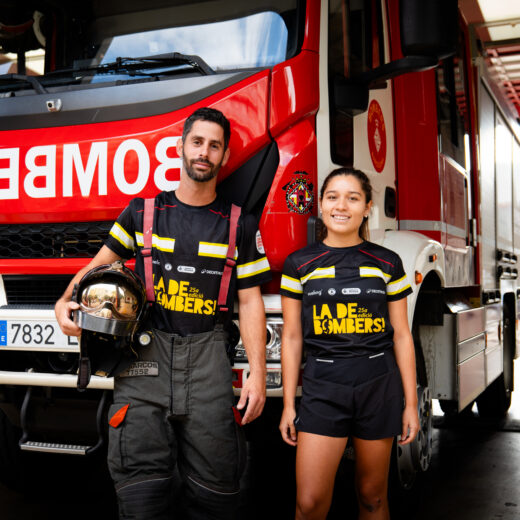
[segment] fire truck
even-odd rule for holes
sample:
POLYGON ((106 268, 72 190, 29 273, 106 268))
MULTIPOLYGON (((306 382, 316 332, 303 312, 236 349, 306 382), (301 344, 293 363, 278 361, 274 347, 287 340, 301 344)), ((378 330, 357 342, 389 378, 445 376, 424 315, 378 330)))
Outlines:
MULTIPOLYGON (((177 187, 181 165, 175 149, 185 118, 201 105, 221 109, 232 122, 231 158, 220 174, 218 191, 257 217, 274 279, 262 288, 267 319, 267 409, 282 396, 280 358, 282 319, 279 291, 280 271, 288 254, 312 241, 319 211, 318 186, 328 172, 339 165, 353 166, 368 173, 374 188, 374 206, 370 219, 370 239, 396 251, 401 257, 414 292, 408 298, 408 312, 415 343, 421 432, 411 446, 394 450, 400 486, 408 490, 429 465, 432 451, 432 399, 438 399, 444 412, 456 414, 476 404, 481 417, 502 417, 510 406, 519 311, 518 257, 520 249, 520 144, 519 107, 492 74, 479 30, 468 23, 453 0, 301 0, 135 1, 1 0, 0 23, 0 466, 4 482, 17 473, 19 450, 88 455, 104 446, 106 410, 114 380, 94 375, 86 392, 77 392, 78 342, 61 334, 52 309, 73 275, 97 252, 118 214, 134 196, 148 197, 177 187)), ((236 394, 248 376, 248 366, 237 328, 234 370, 236 394)), ((278 418, 274 413, 270 426, 276 431, 278 418)))

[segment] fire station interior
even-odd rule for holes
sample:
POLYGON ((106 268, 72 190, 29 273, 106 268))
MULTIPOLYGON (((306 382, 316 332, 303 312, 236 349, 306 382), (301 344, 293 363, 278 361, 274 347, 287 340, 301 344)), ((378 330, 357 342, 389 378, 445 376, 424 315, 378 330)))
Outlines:
MULTIPOLYGON (((482 306, 503 304, 505 320, 497 334, 508 350, 509 365, 504 369, 503 382, 507 393, 498 395, 496 387, 483 398, 463 407, 448 399, 433 399, 433 409, 427 410, 432 422, 428 471, 419 475, 393 461, 391 467, 391 503, 394 520, 464 520, 519 519, 520 455, 520 365, 513 352, 520 354, 518 326, 520 291, 501 303, 494 278, 489 286, 474 288, 474 295, 482 306)), ((124 31, 134 23, 133 14, 140 11, 143 3, 138 0, 93 0, 89 2, 61 0, 0 0, 0 98, 23 95, 30 90, 40 92, 43 84, 59 84, 68 73, 69 88, 90 82, 93 77, 73 79, 72 68, 98 66, 104 53, 103 24, 92 23, 101 18, 110 24, 117 14, 124 14, 124 31), (63 21, 60 31, 52 32, 53 23, 59 18, 63 21), (44 52, 51 42, 53 53, 44 52)), ((467 135, 477 120, 472 120, 464 60, 474 60, 482 68, 489 100, 498 100, 494 118, 513 121, 513 137, 520 143, 520 3, 516 0, 458 0, 461 21, 467 29, 468 49, 440 60, 436 73, 439 148, 450 159, 461 165, 481 157, 468 157, 467 135)), ((0 449, 0 514, 4 520, 71 518, 71 511, 80 518, 116 519, 117 515, 115 499, 102 457, 79 461, 64 458, 53 466, 45 454, 10 453, 0 449), (25 469, 14 476, 4 470, 17 465, 25 469)), ((293 486, 291 468, 295 456, 269 439, 262 464, 252 465, 243 482, 247 498, 255 496, 256 512, 245 502, 241 518, 291 518, 293 486)), ((338 473, 329 520, 357 518, 353 488, 355 455, 349 445, 338 473)), ((424 283, 418 306, 418 317, 431 324, 435 313, 442 312, 444 292, 438 279, 430 276, 424 283)), ((294 29, 302 20, 305 2, 278 0, 278 4, 287 6, 285 22, 293 30, 284 50, 288 57, 302 43, 303 31, 294 29)), ((491 253, 500 277, 515 281, 514 251, 501 250, 494 242, 491 253)), ((344 135, 353 132, 353 114, 338 113, 335 122, 339 143, 344 135)), ((165 11, 190 4, 184 0, 148 0, 147 9, 165 11)), ((248 11, 247 2, 221 2, 229 16, 248 11)), ((263 192, 246 208, 259 217, 267 194, 263 192)), ((15 433, 0 417, 0 435, 16 445, 15 433)), ((353 149, 339 146, 334 151, 340 161, 353 161, 353 149)), ((70 416, 71 429, 76 429, 85 420, 80 409, 70 416)), ((465 222, 468 243, 478 236, 475 222, 465 222)), ((178 74, 194 75, 193 64, 180 63, 178 74)), ((196 74, 211 74, 207 63, 198 61, 196 74)), ((365 3, 361 0, 342 0, 338 8, 365 3)), ((65 285, 61 282, 50 289, 55 300, 65 285)), ((268 156, 273 172, 280 157, 274 152, 268 156)), ((52 416, 43 412, 39 418, 52 429, 52 416)), ((59 370, 65 358, 49 357, 59 370)), ((150 16, 148 29, 153 30, 157 20, 150 16)), ((234 190, 233 179, 220 188, 234 190)), ((414 328, 414 338, 420 345, 419 331, 414 328)), ((90 250, 99 246, 97 242, 84 246, 90 250)), ((520 173, 520 165, 514 164, 511 171, 520 173)), ((84 402, 92 417, 91 403, 84 402)))

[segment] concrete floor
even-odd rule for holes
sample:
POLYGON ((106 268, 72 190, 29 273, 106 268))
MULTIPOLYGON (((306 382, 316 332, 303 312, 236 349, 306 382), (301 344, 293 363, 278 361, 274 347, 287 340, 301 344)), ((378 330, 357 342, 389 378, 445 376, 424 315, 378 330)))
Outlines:
POLYGON ((513 393, 512 405, 505 421, 498 425, 480 420, 474 411, 469 417, 448 421, 441 416, 442 412, 435 416, 434 451, 431 470, 428 476, 422 500, 414 518, 418 520, 450 519, 465 520, 520 520, 520 361, 515 361, 515 376, 517 383, 517 391, 513 393))

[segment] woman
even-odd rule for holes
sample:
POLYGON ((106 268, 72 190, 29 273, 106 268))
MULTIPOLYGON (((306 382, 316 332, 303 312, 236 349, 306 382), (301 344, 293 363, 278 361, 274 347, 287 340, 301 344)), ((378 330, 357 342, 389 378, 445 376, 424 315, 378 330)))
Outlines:
POLYGON ((296 446, 296 480, 297 486, 296 519, 325 519, 331 503, 335 476, 349 436, 352 436, 356 457, 356 485, 359 507, 359 519, 389 520, 387 493, 388 475, 393 436, 401 434, 400 445, 411 443, 419 429, 417 402, 414 347, 407 320, 406 296, 411 293, 399 256, 386 248, 368 242, 368 217, 372 204, 372 191, 369 180, 362 171, 340 168, 330 173, 323 183, 320 198, 325 238, 292 254, 285 261, 281 286, 284 325, 282 339, 282 364, 284 395, 284 408, 280 425, 282 437, 288 444, 296 446), (307 356, 298 415, 295 408, 295 400, 304 344, 307 356))

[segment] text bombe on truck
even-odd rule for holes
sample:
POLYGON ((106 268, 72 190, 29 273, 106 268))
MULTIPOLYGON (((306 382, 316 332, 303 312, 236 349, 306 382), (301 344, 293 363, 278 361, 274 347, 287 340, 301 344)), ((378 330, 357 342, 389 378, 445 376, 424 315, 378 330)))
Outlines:
MULTIPOLYGON (((202 105, 221 109, 232 122, 231 159, 220 173, 218 191, 257 217, 265 250, 275 277, 262 289, 267 316, 267 397, 281 397, 280 344, 282 323, 279 290, 280 271, 287 255, 314 239, 313 223, 318 213, 317 188, 322 178, 337 165, 352 166, 366 171, 374 187, 374 209, 370 219, 371 239, 398 252, 414 290, 408 299, 409 319, 415 338, 421 432, 413 445, 396 450, 398 474, 405 489, 411 486, 417 473, 428 469, 432 447, 432 398, 439 399, 444 410, 458 412, 477 401, 481 415, 504 414, 508 409, 513 382, 518 306, 517 259, 520 246, 520 221, 512 218, 520 208, 520 133, 514 110, 490 78, 468 27, 452 0, 423 0, 419 10, 414 0, 314 0, 174 2, 161 0, 115 2, 0 1, 0 400, 2 429, 11 433, 1 438, 0 459, 13 448, 12 438, 25 450, 86 454, 104 443, 103 413, 114 381, 94 375, 86 392, 77 393, 78 343, 60 333, 52 308, 75 273, 98 251, 118 214, 134 196, 151 197, 159 191, 177 188, 181 164, 174 148, 187 116, 202 105)), ((237 333, 234 383, 237 394, 248 375, 247 360, 237 333)))

